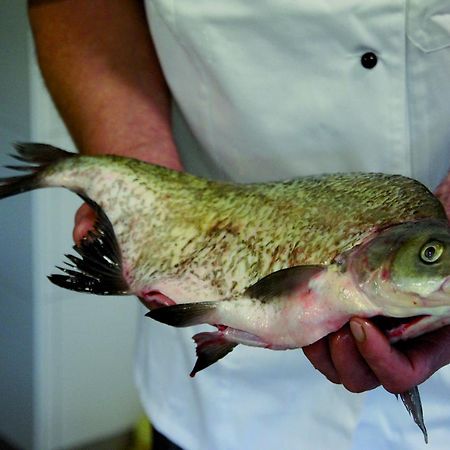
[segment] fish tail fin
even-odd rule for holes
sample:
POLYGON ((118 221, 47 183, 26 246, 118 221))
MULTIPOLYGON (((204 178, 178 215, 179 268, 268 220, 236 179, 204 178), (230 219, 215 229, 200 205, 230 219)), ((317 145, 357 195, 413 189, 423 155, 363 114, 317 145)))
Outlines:
MULTIPOLYGON (((129 287, 123 275, 121 254, 111 223, 99 205, 82 194, 80 194, 81 189, 76 191, 95 211, 97 219, 93 230, 78 244, 73 247, 79 256, 65 255, 70 262, 65 263, 67 267, 59 269, 65 274, 56 274, 49 276, 50 281, 59 286, 72 290, 107 295, 117 295, 129 293, 129 287)), ((58 170, 52 170, 59 164, 66 160, 78 157, 78 155, 46 144, 32 143, 19 143, 14 145, 16 152, 12 157, 25 164, 5 167, 7 168, 25 173, 25 175, 0 178, 0 199, 12 196, 24 192, 50 185, 48 175, 58 170)))
POLYGON ((23 165, 13 165, 5 166, 6 168, 26 173, 23 175, 0 178, 0 199, 9 197, 24 192, 46 186, 45 179, 43 176, 44 171, 50 166, 52 166, 61 161, 76 156, 76 154, 45 144, 27 143, 19 143, 14 145, 17 153, 11 155, 14 159, 27 164, 23 165))
POLYGON ((185 303, 157 308, 152 310, 146 314, 146 316, 165 324, 177 327, 185 327, 205 323, 209 323, 218 303, 214 301, 209 302, 189 303, 185 303))
POLYGON ((231 352, 238 344, 235 342, 231 342, 220 332, 205 332, 199 333, 193 336, 193 339, 197 345, 196 349, 197 359, 195 365, 190 374, 192 378, 200 371, 208 367, 231 352))
POLYGON ((85 196, 79 195, 96 211, 96 221, 94 227, 82 241, 73 247, 79 256, 68 254, 64 256, 71 262, 65 262, 66 267, 56 267, 65 274, 53 274, 48 277, 51 282, 63 288, 80 292, 87 292, 100 295, 126 295, 131 293, 128 283, 123 274, 122 259, 120 249, 115 236, 112 225, 100 206, 85 196))

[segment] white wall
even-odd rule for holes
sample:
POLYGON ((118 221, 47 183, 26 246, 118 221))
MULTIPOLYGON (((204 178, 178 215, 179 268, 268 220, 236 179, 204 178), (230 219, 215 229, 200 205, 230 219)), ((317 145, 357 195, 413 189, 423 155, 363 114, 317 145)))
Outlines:
MULTIPOLYGON (((41 450, 67 448, 121 432, 134 423, 141 411, 132 381, 132 369, 137 311, 137 301, 131 297, 112 298, 73 293, 51 285, 45 276, 54 272, 72 246, 71 233, 74 212, 81 201, 74 195, 59 189, 47 189, 0 201, 0 372, 0 434, 21 448, 41 450)), ((0 73, 0 163, 12 163, 5 155, 11 151, 10 142, 28 140, 46 142, 73 150, 73 146, 47 95, 33 57, 25 11, 25 0, 11 1, 0 2, 0 59, 2 66, 0 73)))
MULTIPOLYGON (((30 448, 33 434, 32 383, 32 352, 33 314, 31 254, 29 250, 31 246, 31 200, 29 196, 0 201, 0 319, 0 434, 13 441, 22 448, 30 448)), ((29 111, 30 107, 29 92, 28 47, 26 38, 27 26, 24 1, 8 1, 0 5, 0 59, 1 63, 0 80, 0 164, 6 163, 6 153, 10 151, 10 141, 29 139, 30 133, 29 111)), ((0 176, 6 175, 2 170, 0 176)))

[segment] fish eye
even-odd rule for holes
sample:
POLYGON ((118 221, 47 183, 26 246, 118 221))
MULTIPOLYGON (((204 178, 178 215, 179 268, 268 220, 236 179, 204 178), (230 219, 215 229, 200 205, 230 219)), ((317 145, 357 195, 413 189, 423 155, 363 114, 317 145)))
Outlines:
POLYGON ((441 242, 437 241, 429 241, 424 245, 420 251, 420 258, 423 262, 427 264, 431 264, 435 263, 439 260, 442 255, 444 251, 444 246, 441 242))

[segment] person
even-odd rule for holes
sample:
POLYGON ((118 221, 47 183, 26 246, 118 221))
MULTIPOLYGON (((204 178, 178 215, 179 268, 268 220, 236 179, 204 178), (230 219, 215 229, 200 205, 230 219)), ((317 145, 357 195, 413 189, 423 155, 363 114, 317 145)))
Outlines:
MULTIPOLYGON (((449 167, 450 61, 449 2, 437 0, 427 2, 374 0, 302 1, 198 0, 58 0, 29 0, 29 13, 39 61, 46 84, 80 152, 87 154, 120 154, 214 178, 246 182, 282 179, 315 173, 346 171, 378 171, 411 175, 434 189, 449 167)), ((174 329, 142 319, 135 373, 143 405, 157 430, 180 447, 189 450, 215 449, 422 448, 423 441, 414 424, 380 387, 397 394, 423 382, 450 361, 450 330, 449 326, 395 349, 369 320, 353 318, 349 325, 303 350, 311 365, 296 352, 272 352, 249 348, 239 349, 192 380, 186 376, 194 361, 190 329, 174 329), (370 390, 366 396, 353 394, 370 390)), ((450 372, 444 367, 424 385, 425 415, 433 448, 446 448, 450 418, 443 391, 450 381, 450 372)), ((77 212, 74 239, 79 240, 92 225, 92 213, 85 205, 77 212)))

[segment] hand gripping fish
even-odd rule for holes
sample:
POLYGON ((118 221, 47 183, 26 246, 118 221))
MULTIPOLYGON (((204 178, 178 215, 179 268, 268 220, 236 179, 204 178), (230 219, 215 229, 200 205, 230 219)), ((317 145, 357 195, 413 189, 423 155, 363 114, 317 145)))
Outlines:
MULTIPOLYGON (((435 196, 416 180, 394 175, 354 173, 306 177, 289 181, 246 185, 211 181, 136 160, 117 156, 82 156, 42 144, 20 144, 14 157, 27 164, 8 167, 26 174, 2 179, 0 183, 0 198, 43 187, 64 187, 77 193, 98 211, 96 227, 75 249, 79 256, 69 255, 63 273, 50 276, 50 281, 65 288, 98 294, 137 295, 148 307, 150 317, 175 327, 204 323, 214 325, 217 331, 195 334, 198 358, 191 376, 223 357, 239 344, 280 350, 304 347, 339 329, 354 316, 369 318, 381 316, 393 319, 384 330, 391 342, 412 338, 450 323, 450 228, 443 207, 435 196)), ((400 396, 427 439, 417 387, 400 396)))

